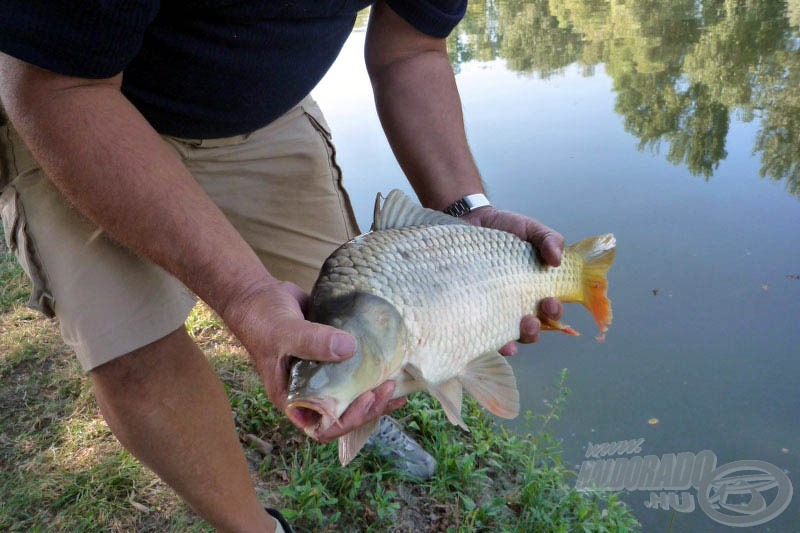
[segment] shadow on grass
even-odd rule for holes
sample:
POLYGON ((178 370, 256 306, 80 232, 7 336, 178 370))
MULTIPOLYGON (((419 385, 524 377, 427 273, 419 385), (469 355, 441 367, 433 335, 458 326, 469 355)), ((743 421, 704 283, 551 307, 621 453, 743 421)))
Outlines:
POLYGON ((173 531, 210 530, 162 483, 119 445, 100 416, 92 394, 89 380, 81 371, 75 355, 61 340, 55 322, 25 307, 29 292, 26 278, 12 258, 0 251, 0 402, 0 531, 173 531))

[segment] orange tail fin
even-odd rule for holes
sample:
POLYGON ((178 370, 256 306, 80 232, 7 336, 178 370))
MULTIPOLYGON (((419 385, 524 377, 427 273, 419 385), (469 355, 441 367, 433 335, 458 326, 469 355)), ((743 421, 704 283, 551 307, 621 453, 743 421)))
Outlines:
POLYGON ((608 282, 606 276, 614 260, 616 248, 616 241, 612 233, 600 236, 589 238, 569 246, 570 251, 581 257, 583 261, 582 294, 579 301, 584 304, 593 316, 600 330, 600 334, 597 338, 598 342, 604 340, 605 334, 612 319, 611 303, 606 294, 608 282))

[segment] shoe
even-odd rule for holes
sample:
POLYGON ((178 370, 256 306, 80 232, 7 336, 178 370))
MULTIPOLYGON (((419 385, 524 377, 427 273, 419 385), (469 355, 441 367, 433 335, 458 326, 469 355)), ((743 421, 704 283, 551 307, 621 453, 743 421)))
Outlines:
POLYGON ((294 533, 294 531, 283 516, 278 510, 271 508, 265 508, 265 509, 270 516, 274 518, 283 529, 284 533, 294 533))
POLYGON ((372 433, 366 443, 380 455, 390 461, 396 468, 409 476, 418 480, 428 480, 434 475, 436 468, 436 460, 428 453, 411 437, 402 430, 397 422, 390 417, 384 415, 380 420, 378 429, 372 433))

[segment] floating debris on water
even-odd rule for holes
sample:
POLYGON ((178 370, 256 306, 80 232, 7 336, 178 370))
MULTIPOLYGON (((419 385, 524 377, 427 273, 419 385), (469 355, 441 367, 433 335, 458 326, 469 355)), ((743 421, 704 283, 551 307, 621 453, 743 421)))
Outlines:
POLYGON ((786 276, 788 277, 787 278, 791 280, 800 280, 800 274, 790 274, 786 276))
POLYGON ((650 425, 655 425, 659 424, 659 419, 654 417, 649 419, 648 419, 647 423, 650 425))
POLYGON ((653 290, 652 288, 652 293, 655 297, 656 296, 659 294, 659 289, 654 288, 653 290))
POLYGON ((766 292, 767 291, 769 290, 769 285, 765 284, 762 284, 761 287, 762 290, 766 292))
POLYGON ((787 454, 791 451, 788 448, 784 447, 782 448, 781 449, 781 453, 783 454, 787 454))

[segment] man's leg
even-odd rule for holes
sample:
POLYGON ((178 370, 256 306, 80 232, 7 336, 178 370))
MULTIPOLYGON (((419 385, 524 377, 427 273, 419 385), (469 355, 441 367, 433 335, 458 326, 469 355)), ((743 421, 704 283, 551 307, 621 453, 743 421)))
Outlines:
POLYGON ((162 339, 98 367, 90 372, 96 397, 102 413, 116 437, 129 451, 173 488, 195 511, 216 528, 225 531, 273 531, 276 523, 266 513, 256 497, 241 446, 236 435, 228 399, 220 382, 202 353, 189 337, 183 327, 162 339))
POLYGON ((108 240, 100 231, 70 207, 43 174, 17 136, 9 128, 0 126, 0 162, 11 182, 0 197, 0 206, 7 243, 34 282, 30 305, 58 317, 63 337, 75 350, 84 369, 89 371, 101 409, 115 435, 133 454, 170 484, 198 513, 218 528, 230 531, 272 531, 276 524, 259 505, 235 431, 226 394, 205 358, 186 333, 182 324, 195 302, 180 283, 163 271, 108 240))

